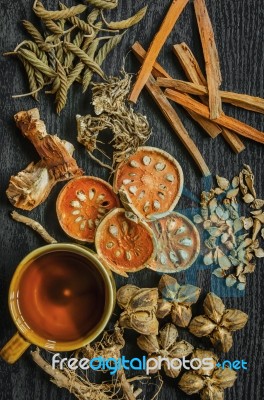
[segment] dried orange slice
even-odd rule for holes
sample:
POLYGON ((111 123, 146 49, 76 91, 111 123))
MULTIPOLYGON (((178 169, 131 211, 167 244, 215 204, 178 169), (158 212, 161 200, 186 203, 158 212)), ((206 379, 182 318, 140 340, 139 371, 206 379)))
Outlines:
POLYGON ((164 273, 173 273, 188 269, 193 264, 200 252, 200 237, 198 231, 192 222, 186 217, 180 213, 172 212, 165 217, 149 222, 149 225, 153 231, 157 242, 157 251, 155 259, 148 265, 149 268, 156 271, 164 273))
POLYGON ((115 192, 119 192, 121 200, 124 206, 145 219, 150 217, 151 215, 168 211, 173 210, 181 195, 183 184, 183 175, 182 170, 178 162, 170 155, 164 151, 156 148, 144 146, 146 147, 139 147, 137 151, 127 161, 120 164, 115 174, 113 187, 115 192))
POLYGON ((127 272, 135 272, 140 270, 145 267, 145 264, 150 262, 155 255, 155 245, 153 232, 147 224, 147 223, 140 221, 134 215, 121 208, 116 208, 106 215, 96 230, 95 240, 95 244, 98 256, 102 263, 107 266, 119 275, 127 276, 127 272), (135 218, 133 221, 133 215, 135 218))
POLYGON ((105 215, 108 212, 114 208, 119 206, 119 201, 117 196, 113 191, 112 186, 103 180, 92 176, 83 176, 72 180, 63 187, 57 199, 56 206, 56 210, 59 222, 65 233, 69 236, 80 241, 89 242, 94 242, 95 231, 101 220, 105 215))

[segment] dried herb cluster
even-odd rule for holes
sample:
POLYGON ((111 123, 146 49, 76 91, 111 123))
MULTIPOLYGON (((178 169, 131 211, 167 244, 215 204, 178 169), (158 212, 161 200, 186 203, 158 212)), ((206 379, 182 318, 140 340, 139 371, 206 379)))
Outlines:
POLYGON ((117 7, 119 1, 86 0, 93 8, 89 9, 88 5, 80 4, 69 8, 59 2, 60 10, 48 11, 39 0, 35 0, 33 7, 34 12, 40 20, 44 28, 42 32, 29 21, 23 21, 23 25, 33 40, 25 40, 17 46, 13 53, 5 53, 17 55, 23 65, 28 76, 30 90, 30 94, 37 100, 39 90, 49 86, 45 93, 55 94, 56 109, 59 114, 65 106, 67 101, 67 92, 75 81, 82 83, 83 93, 87 90, 94 72, 104 79, 108 79, 101 68, 101 65, 112 49, 116 47, 125 33, 119 34, 119 30, 127 29, 137 23, 144 17, 147 7, 145 7, 133 16, 124 21, 108 22, 104 19, 103 11, 117 7), (110 32, 107 36, 98 35, 102 32, 110 32), (81 17, 85 12, 89 12, 81 17))
POLYGON ((260 246, 260 236, 264 237, 263 233, 264 215, 262 208, 264 205, 264 200, 257 198, 254 182, 254 176, 252 170, 248 165, 244 165, 242 171, 230 181, 223 177, 216 176, 218 186, 208 192, 202 192, 201 199, 201 213, 194 216, 194 222, 203 224, 204 231, 208 233, 208 237, 203 244, 210 250, 204 257, 204 261, 205 265, 209 265, 218 264, 218 268, 213 271, 213 274, 220 278, 225 278, 227 287, 236 285, 237 289, 244 290, 246 285, 246 278, 247 274, 254 272, 256 264, 255 257, 258 258, 264 257, 264 251, 260 246), (242 216, 240 197, 252 209, 251 216, 242 216))

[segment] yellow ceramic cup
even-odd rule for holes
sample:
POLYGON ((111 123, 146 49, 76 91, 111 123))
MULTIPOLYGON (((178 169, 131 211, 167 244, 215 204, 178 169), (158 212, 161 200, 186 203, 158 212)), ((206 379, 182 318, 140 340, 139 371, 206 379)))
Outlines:
MULTIPOLYGON (((115 304, 115 296, 116 292, 114 279, 110 271, 103 266, 98 259, 95 253, 84 247, 79 245, 62 243, 63 244, 53 244, 44 246, 33 251, 22 260, 16 269, 10 285, 8 302, 11 315, 18 331, 0 351, 0 356, 10 364, 15 362, 31 344, 41 347, 50 351, 71 351, 83 347, 95 339, 104 329, 112 314, 115 304), (73 339, 59 340, 47 335, 40 334, 35 326, 31 325, 21 310, 22 303, 21 288, 26 276, 33 264, 46 257, 57 257, 61 254, 65 257, 76 257, 83 262, 94 269, 93 271, 101 281, 103 286, 104 300, 100 317, 94 325, 88 331, 73 339)), ((39 313, 37 301, 36 304, 29 304, 30 312, 39 313)), ((33 280, 29 286, 30 291, 37 290, 33 280)), ((83 278, 89 281, 88 270, 83 278)), ((65 314, 66 319, 72 319, 74 315, 69 315, 65 314)), ((64 289, 66 297, 70 289, 64 289)), ((38 300, 41 300, 42 294, 38 295, 38 300)), ((45 320, 45 314, 43 314, 43 327, 45 320)), ((57 297, 57 290, 55 287, 55 293, 57 297)), ((82 302, 82 297, 78 301, 82 302)), ((61 305, 56 304, 56 308, 61 305)), ((51 317, 48 321, 52 321, 51 317)), ((47 295, 47 292, 42 295, 47 295)), ((62 270, 61 275, 63 279, 62 270)))

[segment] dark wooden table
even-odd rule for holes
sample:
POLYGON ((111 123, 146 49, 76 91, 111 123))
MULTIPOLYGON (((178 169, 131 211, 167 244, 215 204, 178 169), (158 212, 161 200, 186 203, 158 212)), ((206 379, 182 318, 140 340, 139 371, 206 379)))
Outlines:
MULTIPOLYGON (((107 179, 109 173, 102 169, 86 155, 84 148, 76 142, 75 115, 91 113, 90 94, 82 95, 79 85, 71 90, 67 106, 60 116, 55 114, 53 100, 42 94, 39 103, 30 98, 12 99, 11 95, 28 91, 25 74, 18 60, 0 56, 0 74, 1 84, 0 107, 1 144, 0 197, 1 210, 0 217, 1 245, 0 278, 0 348, 16 331, 8 311, 7 298, 9 283, 18 262, 30 251, 44 244, 41 238, 28 228, 13 221, 9 215, 12 208, 5 194, 10 176, 21 170, 31 161, 37 159, 34 149, 15 127, 13 116, 17 111, 39 107, 42 119, 46 122, 48 133, 55 133, 73 143, 75 147, 75 158, 87 174, 107 179)), ((222 89, 264 97, 264 69, 264 15, 263 0, 211 0, 206 3, 213 23, 221 64, 223 78, 222 89)), ((200 260, 186 273, 176 275, 180 282, 186 281, 201 286, 203 290, 203 298, 210 289, 223 297, 227 307, 242 309, 249 314, 249 321, 244 329, 235 333, 235 345, 229 353, 221 358, 247 360, 248 371, 238 371, 238 378, 234 387, 226 391, 226 400, 262 400, 264 395, 261 371, 263 356, 263 314, 264 308, 263 285, 264 279, 263 262, 259 261, 256 271, 248 280, 248 285, 244 294, 225 290, 217 278, 212 279, 211 270, 204 268, 200 260)), ((212 141, 180 108, 179 113, 186 128, 206 160, 213 175, 218 174, 230 178, 239 172, 244 163, 250 164, 256 176, 256 186, 259 197, 264 196, 263 173, 264 146, 243 138, 247 150, 236 156, 221 136, 212 141)), ((208 187, 208 182, 202 178, 194 163, 147 93, 144 90, 135 108, 147 116, 153 128, 153 133, 148 144, 170 152, 182 165, 185 181, 184 193, 176 209, 186 212, 198 207, 197 198, 202 190, 208 187)), ((0 360, 0 400, 61 400, 74 398, 70 393, 54 386, 47 375, 34 365, 29 350, 13 367, 0 360)), ((113 19, 125 18, 149 2, 149 10, 144 22, 132 28, 125 36, 121 44, 102 66, 109 75, 117 75, 132 44, 137 39, 147 48, 170 4, 170 0, 158 1, 138 0, 134 2, 120 1, 119 7, 111 13, 113 19)), ((203 65, 203 60, 192 2, 189 3, 183 13, 160 54, 159 60, 174 77, 185 78, 181 69, 172 52, 172 45, 185 40, 203 65)), ((33 1, 21 0, 1 1, 0 14, 0 53, 11 50, 26 37, 20 20, 27 19, 35 21, 31 8, 33 1)), ((60 242, 69 240, 59 228, 55 213, 55 201, 62 184, 58 184, 53 190, 47 201, 29 214, 42 223, 60 242)), ((144 270, 126 279, 115 277, 118 287, 128 282, 145 287, 156 285, 160 276, 154 272, 144 270)), ((225 112, 263 131, 263 116, 225 105, 225 112)), ((159 400, 178 399, 184 400, 190 398, 179 390, 174 380, 166 379, 159 400)), ((135 334, 127 332, 127 355, 141 354, 135 347, 135 334)), ((125 69, 130 72, 136 72, 139 66, 131 53, 126 58, 125 69)), ((154 394, 154 387, 148 383, 145 387, 147 400, 154 394)), ((180 337, 187 337, 194 343, 198 342, 181 330, 180 337)), ((51 9, 55 3, 50 0, 43 3, 51 9)), ((75 3, 66 0, 67 5, 75 3)))

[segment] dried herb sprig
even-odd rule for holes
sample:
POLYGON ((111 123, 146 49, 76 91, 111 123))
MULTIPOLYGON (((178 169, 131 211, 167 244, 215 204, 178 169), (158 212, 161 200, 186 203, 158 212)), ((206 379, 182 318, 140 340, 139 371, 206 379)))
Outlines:
POLYGON ((198 349, 193 352, 190 362, 197 363, 197 359, 202 361, 203 359, 207 358, 212 360, 212 368, 206 370, 202 367, 191 372, 185 372, 182 376, 179 382, 179 386, 182 391, 189 395, 199 393, 201 397, 201 400, 224 400, 224 389, 231 388, 234 384, 237 378, 237 373, 230 368, 225 368, 217 367, 218 358, 215 354, 209 351, 198 349))
POLYGON ((189 326, 189 331, 197 337, 202 337, 206 336, 209 337, 213 345, 219 349, 219 351, 228 352, 233 345, 232 332, 243 328, 247 322, 248 318, 248 314, 236 309, 226 309, 224 304, 221 299, 213 293, 208 293, 203 304, 205 315, 201 315, 193 318, 189 326))
MULTIPOLYGON (((168 323, 160 330, 158 335, 142 335, 137 338, 137 343, 140 348, 148 353, 148 357, 154 360, 158 360, 159 356, 163 358, 161 365, 163 366, 165 374, 170 377, 175 378, 179 375, 181 371, 181 367, 177 368, 170 368, 169 364, 171 360, 175 358, 180 359, 189 356, 193 350, 193 346, 185 340, 178 341, 178 332, 176 327, 172 324, 168 323)), ((156 368, 151 369, 150 373, 157 373, 159 364, 157 361, 156 368)))
POLYGON ((38 17, 45 20, 57 20, 69 18, 82 13, 87 9, 87 6, 81 4, 74 6, 71 7, 64 10, 52 11, 46 10, 42 3, 38 0, 36 0, 33 6, 33 10, 38 17))

